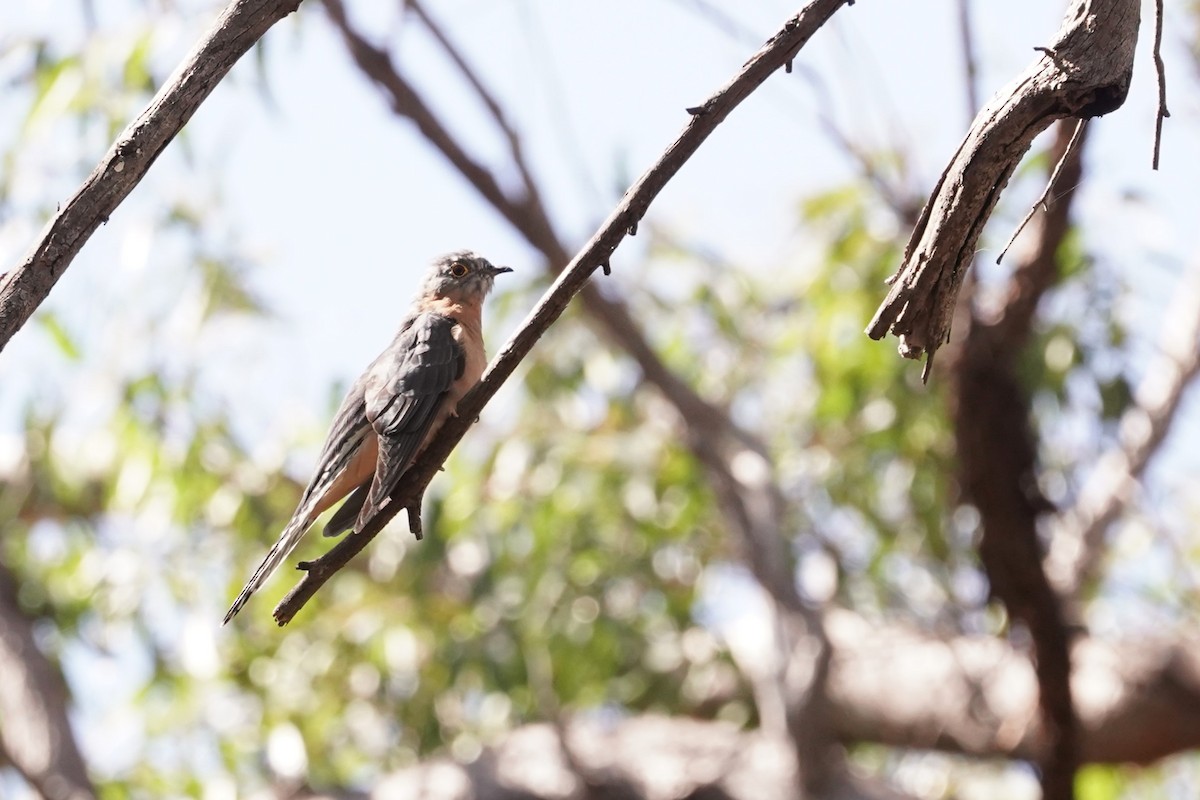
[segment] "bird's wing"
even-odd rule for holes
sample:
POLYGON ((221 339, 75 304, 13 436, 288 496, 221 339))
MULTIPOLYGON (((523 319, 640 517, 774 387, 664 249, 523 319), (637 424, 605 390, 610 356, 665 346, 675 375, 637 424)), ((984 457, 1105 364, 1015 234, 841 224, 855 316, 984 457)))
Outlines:
POLYGON ((373 479, 373 474, 356 488, 334 513, 325 525, 322 536, 329 537, 335 537, 353 528, 367 498, 373 479))
POLYGON ((318 465, 291 519, 277 540, 233 603, 224 620, 227 624, 294 548, 319 514, 371 475, 352 474, 374 469, 376 435, 367 419, 365 394, 368 378, 376 366, 389 352, 385 351, 351 387, 335 416, 318 461, 318 465))
POLYGON ((335 415, 312 477, 302 496, 297 512, 306 511, 311 512, 312 507, 320 505, 319 513, 353 489, 355 484, 348 485, 338 497, 328 497, 330 492, 362 448, 375 434, 366 415, 366 404, 365 395, 370 375, 380 361, 387 355, 386 350, 351 387, 335 415))
POLYGON ((452 336, 456 321, 438 314, 426 313, 417 317, 409 328, 393 344, 394 358, 382 361, 367 377, 365 392, 366 417, 379 437, 378 459, 373 482, 358 520, 359 526, 378 512, 385 499, 393 490, 425 440, 454 381, 462 376, 465 366, 464 348, 452 336))

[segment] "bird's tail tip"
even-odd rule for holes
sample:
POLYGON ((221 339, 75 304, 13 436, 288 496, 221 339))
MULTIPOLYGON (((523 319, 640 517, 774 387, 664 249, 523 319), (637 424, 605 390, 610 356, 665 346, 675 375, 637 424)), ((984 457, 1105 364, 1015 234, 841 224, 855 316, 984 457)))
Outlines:
POLYGON ((312 523, 312 519, 297 512, 297 516, 293 518, 239 594, 225 616, 223 624, 228 624, 245 605, 250 598, 265 582, 292 550, 307 529, 312 523))
POLYGON ((223 619, 222 626, 228 625, 233 618, 239 613, 249 599, 251 592, 244 590, 237 598, 227 612, 223 619))

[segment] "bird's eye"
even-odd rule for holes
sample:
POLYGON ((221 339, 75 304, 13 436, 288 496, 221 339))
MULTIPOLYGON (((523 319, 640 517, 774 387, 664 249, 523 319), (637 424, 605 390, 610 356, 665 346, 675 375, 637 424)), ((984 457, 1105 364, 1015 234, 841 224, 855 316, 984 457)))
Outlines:
POLYGON ((469 271, 467 266, 461 262, 455 262, 450 267, 450 273, 453 277, 460 278, 464 277, 469 271))

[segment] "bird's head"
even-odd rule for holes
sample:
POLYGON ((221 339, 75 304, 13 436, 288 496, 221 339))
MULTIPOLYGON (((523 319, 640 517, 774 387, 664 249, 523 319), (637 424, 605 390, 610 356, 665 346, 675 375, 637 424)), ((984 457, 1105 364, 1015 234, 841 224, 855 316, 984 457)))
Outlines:
POLYGON ((434 261, 422 285, 422 295, 429 298, 444 297, 460 302, 480 302, 492 289, 495 276, 502 273, 512 272, 510 267, 495 267, 486 259, 471 251, 463 250, 443 255, 434 261))

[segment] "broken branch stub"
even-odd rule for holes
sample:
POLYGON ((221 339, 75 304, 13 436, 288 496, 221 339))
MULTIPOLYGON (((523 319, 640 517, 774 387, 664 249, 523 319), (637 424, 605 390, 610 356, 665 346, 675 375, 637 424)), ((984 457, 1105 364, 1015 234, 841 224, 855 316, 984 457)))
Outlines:
POLYGON ((1130 84, 1141 5, 1135 0, 1072 0, 1057 37, 1020 76, 994 96, 978 115, 938 182, 913 231, 899 269, 889 281, 891 288, 865 332, 878 341, 890 331, 900 339, 899 353, 907 358, 931 357, 947 339, 956 298, 975 251, 977 240, 1008 180, 1037 135, 1056 120, 1067 117, 1088 118, 1109 113, 1123 104, 1130 84))

